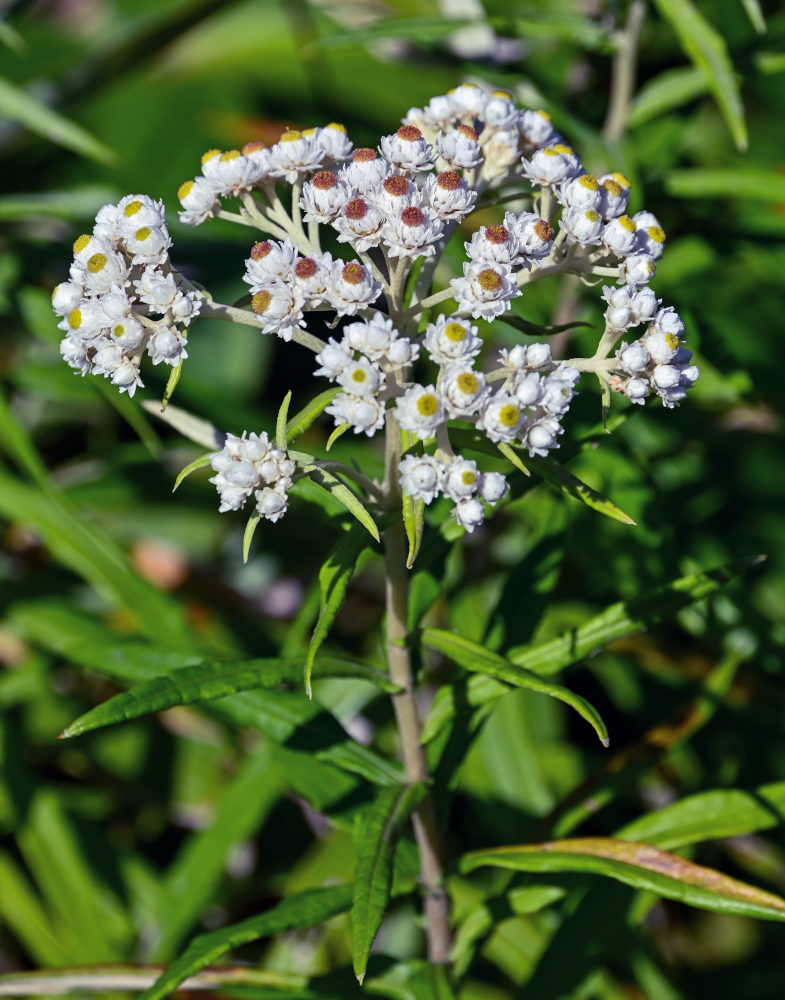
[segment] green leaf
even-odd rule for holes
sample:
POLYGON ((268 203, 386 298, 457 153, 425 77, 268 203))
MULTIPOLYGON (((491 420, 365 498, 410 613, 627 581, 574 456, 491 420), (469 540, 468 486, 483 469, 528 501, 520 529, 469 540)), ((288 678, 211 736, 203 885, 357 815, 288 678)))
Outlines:
POLYGON ((261 514, 256 508, 247 521, 245 531, 244 529, 242 554, 244 564, 248 562, 248 557, 253 537, 257 527, 261 519, 261 514))
POLYGON ((172 427, 185 437, 213 451, 218 451, 223 448, 225 440, 225 434, 208 422, 178 407, 169 406, 164 410, 158 402, 150 400, 142 400, 141 406, 147 411, 172 427))
MULTIPOLYGON (((302 658, 262 659, 220 662, 208 660, 174 669, 165 675, 159 675, 135 685, 82 715, 63 731, 60 738, 71 738, 105 726, 127 721, 176 706, 211 701, 244 691, 276 688, 282 685, 292 685, 300 681, 302 674, 302 658)), ((360 678, 371 681, 387 691, 398 689, 381 672, 353 662, 332 658, 319 658, 319 670, 324 676, 360 678)), ((78 646, 63 652, 80 663, 83 658, 78 646)), ((153 660, 157 652, 153 647, 151 651, 153 660)), ((86 659, 96 659, 88 653, 86 659)))
MULTIPOLYGON (((176 365, 171 369, 163 395, 161 404, 162 410, 166 409, 173 394, 179 382, 181 376, 183 364, 183 358, 181 357, 176 365)), ((184 330, 182 335, 185 336, 184 330)))
POLYGON ((785 901, 779 897, 649 845, 602 837, 589 837, 560 840, 537 844, 505 847, 468 853, 461 859, 460 870, 467 872, 483 866, 500 867, 517 871, 600 874, 636 888, 707 910, 775 920, 785 920, 785 901))
POLYGON ((330 403, 343 391, 339 385, 324 391, 315 397, 293 417, 287 422, 287 444, 291 443, 299 436, 307 430, 330 403))
POLYGON ((665 187, 669 194, 679 197, 691 198, 698 197, 722 197, 757 200, 778 203, 785 203, 785 176, 775 171, 748 167, 741 167, 733 169, 693 169, 672 171, 665 175, 665 187))
POLYGON ((368 546, 367 537, 358 525, 354 525, 346 532, 319 571, 319 579, 321 591, 320 610, 307 653, 304 677, 305 689, 309 699, 312 695, 311 688, 311 676, 317 652, 329 632, 343 602, 349 582, 361 555, 368 546))
POLYGON ((352 425, 348 423, 342 423, 335 427, 328 437, 325 447, 325 451, 329 452, 336 441, 341 437, 350 429, 352 425))
POLYGON ((658 810, 646 813, 617 831, 615 836, 623 840, 648 842, 667 850, 709 840, 740 836, 780 826, 785 822, 785 781, 761 786, 750 791, 720 789, 695 794, 658 810))
POLYGON ((684 51, 696 67, 703 72, 725 119, 737 147, 741 150, 747 149, 748 140, 743 107, 737 81, 724 39, 704 17, 691 0, 655 0, 656 6, 674 30, 684 51))
POLYGON ((550 675, 593 654, 613 640, 638 632, 664 617, 671 617, 683 607, 712 593, 744 571, 760 563, 763 557, 758 556, 734 561, 716 569, 686 575, 639 597, 615 603, 580 626, 553 639, 539 644, 516 647, 507 651, 507 658, 513 663, 541 675, 550 675))
POLYGON ((188 476, 193 472, 203 468, 210 467, 211 462, 211 458, 214 452, 208 452, 191 462, 178 473, 172 491, 175 492, 184 480, 188 476))
POLYGON ((562 465, 551 458, 544 458, 537 456, 529 456, 528 463, 532 469, 546 481, 563 492, 579 500, 589 507, 613 519, 626 524, 635 525, 635 521, 611 501, 570 472, 562 465))
POLYGON ((13 858, 5 852, 0 852, 0 882, 4 890, 0 894, 0 923, 10 930, 36 960, 43 965, 66 965, 73 957, 66 942, 59 933, 59 929, 13 858))
POLYGON ((139 1000, 161 1000, 172 992, 188 977, 214 963, 233 948, 294 929, 320 924, 337 914, 348 910, 352 902, 352 887, 348 885, 307 890, 283 900, 264 913, 230 926, 198 936, 190 944, 183 955, 174 962, 149 989, 140 995, 139 1000))
POLYGON ((289 450, 289 456, 316 485, 327 491, 345 507, 366 529, 377 542, 380 540, 379 531, 372 517, 355 493, 338 478, 329 471, 316 464, 313 456, 297 451, 289 450))
POLYGON ((457 995, 450 982, 448 967, 443 964, 434 964, 423 961, 409 963, 411 970, 407 982, 411 993, 405 994, 419 1000, 457 1000, 457 995))
POLYGON ((741 0, 742 5, 756 33, 763 35, 767 30, 765 17, 762 10, 759 0, 741 0))
POLYGON ((0 77, 0 116, 17 122, 33 132, 52 142, 74 151, 80 155, 107 164, 113 163, 116 159, 116 153, 83 128, 28 94, 4 77, 0 77))
POLYGON ((662 114, 673 111, 706 92, 709 87, 703 70, 693 67, 680 67, 664 71, 645 83, 630 103, 626 118, 627 128, 634 128, 646 123, 662 114))
MULTIPOLYGON (((563 331, 581 327, 594 328, 593 324, 583 321, 574 321, 562 324, 538 324, 512 313, 506 313, 503 317, 499 317, 497 321, 513 328, 525 334, 539 336, 552 335, 563 331)), ((520 194, 513 197, 519 198, 520 194)))
POLYGON ((555 698, 573 707, 594 729, 604 746, 609 746, 607 730, 598 712, 589 702, 560 685, 546 681, 534 673, 517 666, 469 639, 454 633, 426 627, 421 633, 421 640, 424 645, 441 651, 467 670, 477 672, 515 686, 529 689, 555 698))
MULTIPOLYGON (((402 514, 407 540, 409 545, 406 563, 407 568, 411 569, 420 551, 424 530, 424 517, 425 503, 420 499, 416 500, 402 492, 402 514)), ((418 439, 408 431, 401 429, 401 449, 402 455, 407 453, 411 448, 417 445, 418 439)))
POLYGON ((498 450, 511 464, 528 477, 531 475, 529 470, 515 450, 511 446, 505 442, 497 442, 496 446, 498 450))
POLYGON ((102 185, 78 185, 70 189, 19 194, 7 194, 0 197, 0 221, 28 220, 32 218, 56 218, 74 222, 85 220, 94 220, 98 210, 104 204, 117 202, 123 193, 115 188, 102 185))
POLYGON ((286 452, 288 435, 287 436, 288 426, 287 421, 289 406, 291 401, 292 393, 290 389, 283 400, 277 416, 275 436, 276 446, 286 452))
POLYGON ((351 915, 353 963, 354 971, 359 983, 363 982, 371 947, 381 925, 391 894, 395 846, 404 824, 422 799, 426 790, 424 785, 417 784, 383 789, 373 804, 357 816, 355 827, 355 849, 357 858, 351 915))

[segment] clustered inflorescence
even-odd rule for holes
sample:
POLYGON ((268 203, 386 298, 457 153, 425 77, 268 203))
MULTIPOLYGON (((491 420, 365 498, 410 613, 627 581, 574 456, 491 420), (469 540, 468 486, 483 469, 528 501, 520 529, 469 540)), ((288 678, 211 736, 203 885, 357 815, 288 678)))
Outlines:
MULTIPOLYGON (((517 109, 509 94, 465 84, 408 112, 396 133, 381 137, 378 148, 353 148, 342 125, 287 132, 271 148, 255 141, 239 150, 206 152, 200 175, 180 186, 181 222, 195 226, 217 216, 257 227, 268 237, 254 244, 245 265, 251 312, 218 305, 170 268, 163 206, 139 195, 100 210, 93 235, 77 239, 70 281, 56 287, 53 300, 66 334, 61 350, 67 362, 83 373, 103 374, 129 393, 141 384, 138 361, 146 350, 154 363, 178 364, 185 355, 185 327, 197 313, 225 316, 310 347, 316 353, 316 372, 340 389, 325 408, 339 429, 371 436, 386 426, 410 436, 397 470, 403 494, 429 504, 441 494, 453 501, 456 520, 470 532, 508 489, 505 478, 452 451, 450 422, 470 424, 498 446, 523 446, 532 457, 555 449, 581 372, 594 372, 608 388, 639 404, 654 394, 669 408, 679 402, 699 375, 683 342, 684 325, 673 308, 663 307, 649 285, 664 247, 665 234, 650 211, 626 215, 631 183, 621 174, 590 175, 543 111, 517 109), (548 344, 536 343, 500 351, 500 367, 486 373, 475 367, 484 341, 471 319, 489 321, 503 316, 532 280, 566 272, 591 280, 616 279, 604 287, 605 329, 593 357, 554 361, 548 344), (505 211, 499 223, 479 226, 464 243, 467 259, 445 289, 432 293, 429 285, 447 241, 475 208, 479 194, 503 187, 518 193, 520 209, 505 211), (317 311, 335 321, 352 318, 326 343, 307 330, 308 316, 317 311), (420 321, 429 309, 453 301, 453 308, 423 325, 420 321), (223 200, 235 198, 237 211, 226 210, 223 200), (279 189, 292 186, 283 204, 279 189), (344 243, 355 256, 340 256, 344 243)), ((275 521, 284 513, 297 465, 263 433, 227 436, 224 449, 211 457, 222 510, 237 509, 254 493, 259 516, 275 521)))

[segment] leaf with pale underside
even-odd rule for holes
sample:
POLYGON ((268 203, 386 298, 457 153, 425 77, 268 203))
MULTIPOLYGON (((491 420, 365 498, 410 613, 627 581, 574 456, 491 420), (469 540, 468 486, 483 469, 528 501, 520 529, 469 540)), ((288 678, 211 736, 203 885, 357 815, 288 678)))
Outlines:
POLYGON ((377 542, 380 540, 379 531, 373 518, 364 505, 353 491, 335 475, 330 471, 319 466, 312 455, 297 451, 289 450, 289 457, 308 475, 312 482, 328 492, 346 508, 365 528, 377 542))
POLYGON ((261 519, 261 514, 256 508, 250 516, 248 520, 244 531, 242 553, 243 563, 247 564, 251 544, 255 532, 261 519))
POLYGON ((613 838, 589 837, 560 840, 537 844, 504 847, 472 852, 461 858, 460 869, 465 872, 486 866, 536 873, 555 873, 597 874, 609 877, 637 889, 713 911, 785 922, 785 899, 650 845, 613 838))
POLYGON ((288 412, 292 394, 291 389, 285 396, 279 409, 276 421, 275 439, 277 447, 286 452, 287 444, 287 422, 288 412))

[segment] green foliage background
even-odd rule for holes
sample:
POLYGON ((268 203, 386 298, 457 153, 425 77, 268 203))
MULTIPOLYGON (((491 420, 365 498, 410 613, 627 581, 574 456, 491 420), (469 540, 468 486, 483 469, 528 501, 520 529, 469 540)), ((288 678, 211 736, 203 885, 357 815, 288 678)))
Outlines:
MULTIPOLYGON (((341 533, 332 516, 299 500, 281 524, 259 528, 247 567, 241 564, 243 520, 219 515, 205 472, 193 474, 171 498, 172 479, 198 452, 140 408, 138 398, 161 398, 160 375, 132 402, 98 379, 77 377, 60 361, 49 290, 65 276, 71 244, 104 202, 137 191, 165 198, 177 261, 227 303, 241 296, 248 235, 220 221, 189 231, 175 221, 176 188, 195 173, 203 150, 277 138, 284 127, 341 121, 357 145, 375 144, 409 108, 469 77, 510 89, 523 104, 546 107, 592 169, 622 169, 634 182, 633 208, 654 210, 669 236, 653 288, 682 314, 702 375, 686 404, 668 413, 651 404, 581 450, 566 444, 597 431, 599 398, 582 391, 564 441, 571 469, 633 516, 635 527, 612 521, 541 484, 519 496, 478 538, 424 549, 413 592, 428 625, 459 630, 494 651, 549 638, 620 600, 630 600, 684 574, 761 553, 768 559, 721 591, 580 663, 568 683, 599 708, 611 734, 610 752, 566 706, 521 689, 498 701, 452 782, 440 787, 449 854, 564 835, 609 835, 647 812, 707 790, 746 789, 765 809, 734 837, 699 807, 689 857, 774 892, 785 892, 782 822, 785 715, 782 650, 785 639, 781 339, 785 285, 784 14, 777 4, 659 0, 648 6, 639 58, 639 85, 620 141, 603 139, 615 29, 625 21, 626 3, 484 3, 496 49, 473 58, 457 55, 441 4, 229 0, 12 3, 0 28, 0 135, 5 189, 0 197, 0 525, 5 545, 0 564, 0 970, 171 962, 195 933, 260 913, 291 892, 353 878, 351 819, 366 792, 353 773, 335 766, 335 741, 300 716, 301 691, 281 692, 275 720, 260 725, 252 694, 167 713, 58 743, 54 737, 76 717, 132 682, 192 659, 303 655, 318 608, 317 571, 341 533), (716 32, 711 76, 684 17, 696 8, 716 32), (733 103, 739 85, 749 139, 733 103)), ((461 998, 771 998, 781 989, 781 926, 697 910, 607 881, 517 876, 458 873, 448 879, 458 925, 491 917, 457 957, 461 998), (527 886, 552 897, 519 896, 527 886)), ((308 352, 245 329, 205 321, 196 325, 176 402, 228 430, 271 428, 286 389, 299 409, 314 391, 308 352)), ((256 984, 223 988, 222 996, 354 996, 348 918, 343 914, 316 931, 286 933, 235 953, 265 970, 256 984)), ((409 896, 388 911, 364 989, 381 996, 430 996, 399 964, 422 952, 416 907, 409 896)), ((353 581, 326 650, 380 666, 380 568, 370 561, 353 581)), ((356 722, 352 733, 392 756, 395 737, 383 701, 370 684, 322 678, 314 683, 319 720, 356 722)), ((565 309, 595 325, 600 315, 597 291, 581 290, 571 306, 545 281, 518 301, 519 314, 542 324, 565 309)), ((341 438, 336 456, 380 468, 371 446, 341 438)), ((406 839, 396 857, 396 879, 411 882, 406 839)), ((322 447, 329 430, 323 422, 308 431, 309 451, 322 447)), ((438 680, 450 677, 447 663, 423 653, 438 680)))

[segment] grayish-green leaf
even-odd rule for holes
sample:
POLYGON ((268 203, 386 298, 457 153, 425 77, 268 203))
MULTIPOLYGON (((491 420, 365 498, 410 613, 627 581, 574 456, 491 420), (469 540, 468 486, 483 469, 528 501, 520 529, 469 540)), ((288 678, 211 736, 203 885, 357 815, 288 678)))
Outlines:
POLYGON ((243 545, 242 552, 243 562, 247 563, 252 540, 257 527, 261 519, 261 515, 258 509, 254 509, 247 522, 243 537, 243 545))
POLYGON ((139 1000, 161 1000, 172 992, 188 977, 214 963, 232 949, 244 944, 298 928, 317 925, 337 914, 348 910, 352 901, 352 887, 347 885, 307 890, 284 899, 266 912, 233 925, 198 936, 190 944, 183 955, 166 970, 151 988, 140 995, 139 1000))
POLYGON ((118 189, 100 185, 81 185, 65 190, 60 190, 19 194, 7 194, 0 197, 0 221, 12 221, 36 218, 57 218, 75 222, 84 219, 94 219, 97 212, 102 205, 119 201, 122 194, 118 189))
POLYGON ((329 452, 335 442, 347 432, 351 428, 351 424, 345 422, 336 426, 330 434, 325 445, 325 451, 329 452))
POLYGON ((276 421, 275 441, 278 448, 286 452, 287 446, 287 436, 288 426, 287 422, 289 406, 291 401, 292 393, 290 389, 283 400, 279 409, 276 421))
MULTIPOLYGON (((161 406, 162 410, 166 410, 168 405, 179 382, 181 376, 183 365, 183 358, 181 357, 176 365, 172 367, 163 394, 161 406)), ((184 330, 182 335, 185 336, 184 330)))
POLYGON ((319 466, 311 455, 297 451, 290 450, 289 455, 316 485, 327 491, 345 507, 366 529, 377 542, 380 540, 378 529, 372 517, 355 493, 330 471, 319 466))
POLYGON ((182 469, 176 477, 172 492, 175 492, 187 476, 193 472, 203 468, 210 467, 211 463, 211 458, 214 452, 209 452, 194 460, 182 469))
POLYGON ((291 443, 299 436, 307 430, 330 403, 343 391, 341 387, 337 386, 326 390, 312 399, 296 414, 287 422, 287 444, 291 443))
POLYGON ((649 891, 661 896, 713 911, 774 920, 785 921, 785 900, 777 896, 649 845, 606 837, 587 837, 470 852, 461 859, 461 870, 467 872, 483 865, 537 873, 545 872, 597 874, 612 878, 636 889, 649 891))
POLYGON ((224 447, 225 434, 208 422, 178 407, 168 406, 164 411, 159 403, 149 400, 143 400, 141 405, 147 411, 171 426, 185 437, 207 448, 218 451, 224 447))
POLYGON ((426 627, 421 634, 421 640, 424 645, 441 651, 467 670, 477 672, 515 686, 526 688, 555 698, 571 706, 593 727, 604 746, 609 744, 607 729, 598 712, 590 703, 561 685, 547 681, 533 673, 516 665, 467 638, 454 633, 426 627))
POLYGON ((82 127, 52 109, 4 77, 0 77, 0 116, 19 123, 31 131, 54 143, 69 149, 83 156, 106 164, 111 163, 116 159, 116 154, 107 146, 82 127))
POLYGON ((748 140, 743 108, 739 88, 724 38, 716 30, 690 0, 655 0, 655 4, 674 30, 684 51, 694 65, 704 73, 736 144, 741 151, 747 148, 748 140))
POLYGON ((409 785, 383 789, 373 804, 357 816, 355 827, 355 849, 357 858, 351 915, 353 964, 355 974, 361 985, 364 978, 371 947, 381 925, 391 895, 394 851, 403 826, 426 792, 424 785, 409 785))

